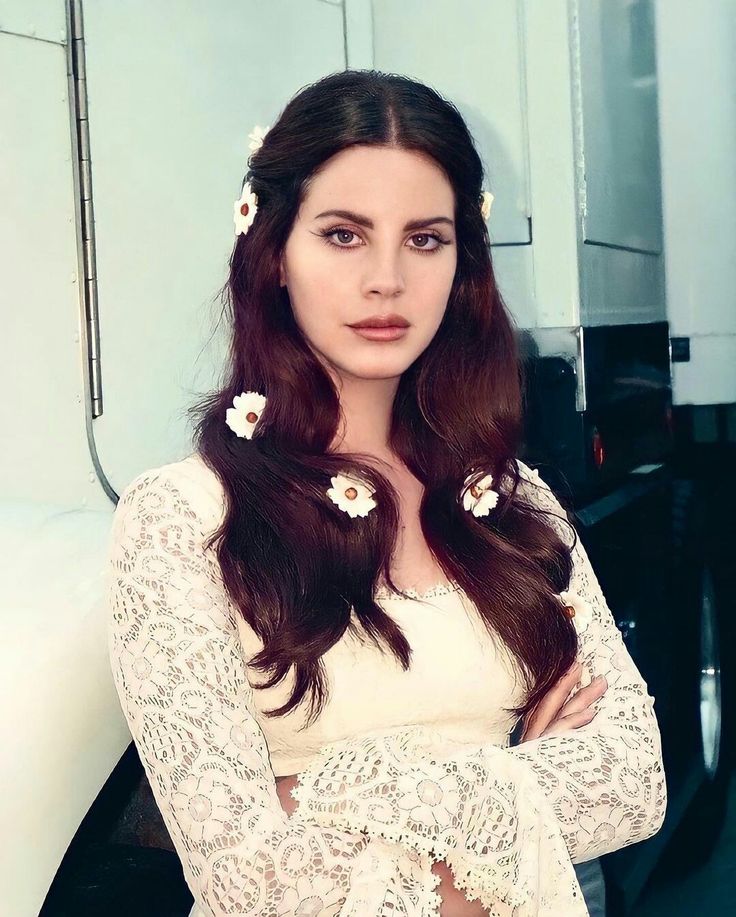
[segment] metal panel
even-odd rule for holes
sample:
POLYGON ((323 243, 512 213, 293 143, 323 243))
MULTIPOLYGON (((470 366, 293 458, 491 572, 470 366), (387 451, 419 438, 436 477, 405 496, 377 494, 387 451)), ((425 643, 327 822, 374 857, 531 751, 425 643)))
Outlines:
POLYGON ((527 158, 528 140, 525 118, 524 52, 520 1, 516 0, 467 0, 453 7, 443 0, 373 0, 374 64, 378 70, 400 73, 427 83, 455 103, 467 122, 485 166, 487 177, 485 185, 495 196, 489 227, 492 243, 530 243, 530 200, 527 158))
POLYGON ((661 188, 657 111, 657 83, 655 57, 654 12, 652 0, 587 0, 578 3, 586 196, 583 241, 657 254, 662 252, 661 188))
POLYGON ((656 6, 663 180, 665 192, 666 266, 667 303, 672 335, 691 338, 690 361, 673 364, 674 404, 712 404, 736 402, 736 257, 736 220, 733 213, 736 188, 736 4, 731 0, 703 0, 696 4, 683 0, 659 0, 656 6))
POLYGON ((4 33, 0 35, 0 115, 3 138, 3 167, 0 171, 0 242, 2 246, 2 332, 8 356, 0 362, 0 384, 3 394, 0 422, 7 438, 2 460, 3 498, 77 506, 95 498, 98 488, 86 479, 91 469, 84 433, 81 387, 74 188, 70 142, 66 55, 64 44, 4 33), (55 474, 48 474, 52 462, 55 474))
MULTIPOLYGON (((50 42, 62 44, 66 39, 66 21, 64 0, 0 0, 0 32, 50 42)), ((13 85, 12 81, 3 85, 13 85)))
POLYGON ((580 293, 580 320, 586 327, 660 322, 665 316, 663 243, 654 9, 652 0, 571 0, 571 57, 575 77, 576 113, 575 136, 578 192, 580 293))

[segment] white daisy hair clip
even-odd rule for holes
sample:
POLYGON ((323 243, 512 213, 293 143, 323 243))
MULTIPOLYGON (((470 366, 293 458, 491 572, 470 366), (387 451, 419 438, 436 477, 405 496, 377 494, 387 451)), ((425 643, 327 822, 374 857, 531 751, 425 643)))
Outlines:
POLYGON ((374 492, 371 488, 345 474, 339 474, 331 478, 332 487, 325 491, 331 500, 342 510, 353 518, 357 516, 365 517, 377 504, 373 498, 374 492))
POLYGON ((254 220, 258 208, 257 197, 253 192, 249 181, 245 181, 242 189, 240 198, 234 203, 234 215, 235 233, 238 235, 247 233, 254 220))
POLYGON ((563 606, 563 611, 567 618, 572 620, 577 632, 580 634, 586 631, 593 618, 593 611, 591 606, 586 600, 576 593, 571 591, 564 591, 558 594, 558 598, 563 606))
POLYGON ((255 125, 253 129, 248 136, 250 140, 249 147, 252 153, 256 152, 262 145, 266 135, 270 129, 270 125, 264 128, 259 125, 255 125))
POLYGON ((481 194, 481 213, 485 221, 488 220, 491 212, 491 207, 495 196, 489 191, 483 190, 481 194))
POLYGON ((469 486, 473 473, 466 477, 463 488, 463 506, 466 511, 472 511, 476 517, 485 516, 497 505, 499 498, 498 492, 493 489, 494 480, 491 474, 487 474, 474 484, 469 486))
POLYGON ((226 409, 226 423, 231 430, 241 437, 251 439, 256 425, 266 404, 266 396, 254 391, 248 391, 235 396, 233 400, 233 407, 226 409))
MULTIPOLYGON (((258 196, 253 192, 250 182, 246 180, 243 184, 240 197, 234 204, 234 222, 236 235, 244 234, 248 232, 255 218, 258 208, 258 196)), ((260 148, 270 127, 263 127, 256 125, 249 135, 251 155, 260 148)))

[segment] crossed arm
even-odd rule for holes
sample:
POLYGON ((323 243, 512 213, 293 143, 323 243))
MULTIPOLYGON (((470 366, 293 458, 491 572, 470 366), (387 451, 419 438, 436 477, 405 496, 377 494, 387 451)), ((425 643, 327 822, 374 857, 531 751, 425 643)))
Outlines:
POLYGON ((421 728, 348 740, 325 747, 289 791, 300 804, 290 817, 282 808, 263 733, 258 723, 237 635, 236 611, 227 599, 213 556, 203 550, 202 496, 196 482, 156 468, 137 477, 126 489, 116 510, 110 547, 109 608, 110 659, 120 701, 154 794, 199 908, 207 915, 294 914, 315 894, 325 912, 343 915, 381 914, 400 900, 408 915, 429 913, 441 903, 426 876, 432 863, 446 863, 458 887, 490 909, 503 903, 517 917, 538 904, 538 914, 586 915, 571 860, 579 862, 648 837, 661 827, 666 798, 653 700, 629 657, 580 548, 572 588, 590 601, 595 616, 581 643, 581 659, 593 672, 606 674, 610 685, 594 722, 566 736, 543 737, 508 750, 489 745, 456 752, 439 735, 421 728))

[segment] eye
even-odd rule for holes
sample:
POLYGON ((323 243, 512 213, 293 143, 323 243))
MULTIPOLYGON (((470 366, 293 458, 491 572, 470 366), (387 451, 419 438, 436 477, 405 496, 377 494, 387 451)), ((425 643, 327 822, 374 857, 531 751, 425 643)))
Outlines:
MULTIPOLYGON (((429 232, 414 234, 411 238, 416 240, 436 240, 437 244, 430 247, 426 247, 426 241, 421 245, 415 246, 411 246, 414 250, 420 253, 432 253, 439 250, 444 245, 450 244, 450 240, 444 239, 439 233, 429 232)), ((341 244, 335 241, 332 241, 332 237, 357 236, 356 232, 345 227, 337 227, 333 229, 319 232, 327 244, 335 248, 350 249, 354 249, 360 247, 359 245, 353 245, 341 244)))

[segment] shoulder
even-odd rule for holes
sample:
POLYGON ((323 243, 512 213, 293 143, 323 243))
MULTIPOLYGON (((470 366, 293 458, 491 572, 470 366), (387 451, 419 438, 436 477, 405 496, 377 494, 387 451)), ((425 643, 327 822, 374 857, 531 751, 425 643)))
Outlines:
POLYGON ((573 546, 576 540, 573 518, 569 509, 569 501, 560 498, 559 494, 543 479, 537 470, 532 468, 517 457, 514 461, 519 470, 520 480, 517 492, 523 502, 532 507, 536 511, 542 511, 545 519, 555 529, 557 533, 568 546, 573 546))
POLYGON ((532 468, 517 457, 514 461, 519 473, 522 483, 533 484, 549 491, 550 487, 541 477, 538 471, 532 468))
POLYGON ((153 515, 181 516, 197 522, 205 531, 210 532, 218 528, 224 518, 225 506, 225 494, 218 476, 209 467, 199 453, 194 452, 180 460, 145 469, 132 478, 120 495, 115 514, 118 518, 134 514, 144 513, 153 515))
POLYGON ((517 490, 520 499, 535 508, 567 518, 567 514, 558 496, 552 488, 541 476, 539 472, 518 458, 513 459, 518 469, 519 477, 519 484, 517 490))

